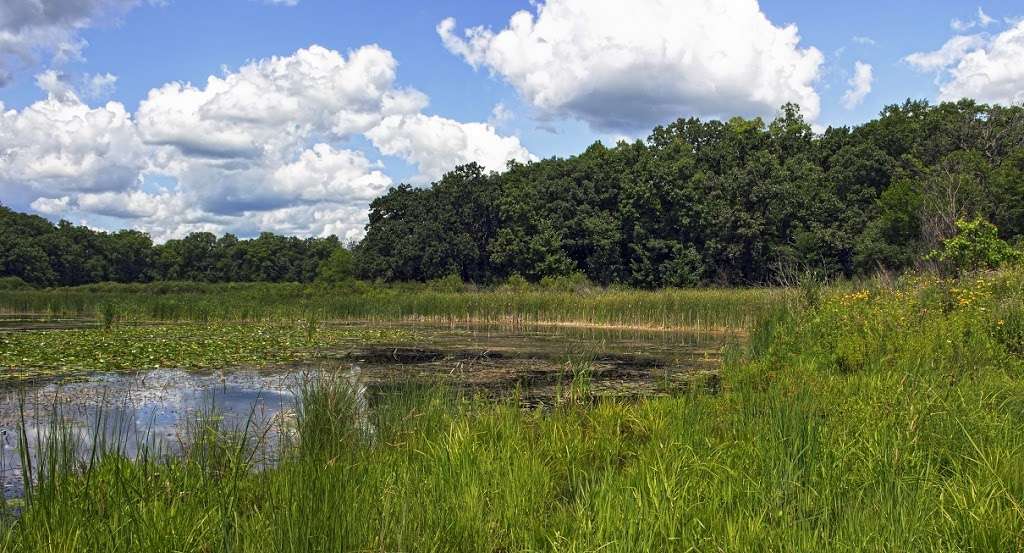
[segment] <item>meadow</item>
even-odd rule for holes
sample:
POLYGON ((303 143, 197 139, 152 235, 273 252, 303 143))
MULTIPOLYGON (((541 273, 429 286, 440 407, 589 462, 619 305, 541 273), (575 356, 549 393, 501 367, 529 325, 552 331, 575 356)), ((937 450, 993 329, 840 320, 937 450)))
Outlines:
MULTIPOLYGON (((294 432, 281 438, 279 464, 254 471, 253 453, 262 435, 257 428, 226 428, 213 413, 196 416, 184 455, 127 461, 114 450, 82 462, 73 456, 75 436, 55 423, 34 471, 35 483, 0 538, 4 551, 1017 551, 1024 549, 1024 276, 1020 269, 974 274, 956 279, 918 276, 782 291, 571 292, 530 290, 517 299, 512 291, 421 291, 400 308, 349 298, 321 302, 323 316, 497 316, 537 302, 530 318, 598 323, 750 325, 744 345, 728 348, 716 378, 674 396, 625 401, 594 397, 583 375, 556 405, 536 410, 421 383, 377 398, 367 412, 343 379, 326 377, 309 383, 303 390, 294 432), (665 298, 676 298, 678 314, 660 308, 665 298), (685 313, 695 298, 712 299, 685 313), (541 305, 564 294, 564 304, 541 305)), ((127 289, 20 292, 0 296, 0 305, 62 315, 91 314, 104 304, 132 305, 127 289)), ((246 309, 223 293, 212 293, 192 312, 182 299, 139 294, 136 312, 158 320, 156 305, 174 305, 165 318, 188 319, 191 313, 232 320, 246 309)), ((289 306, 282 293, 248 309, 251 319, 305 311, 289 306)))

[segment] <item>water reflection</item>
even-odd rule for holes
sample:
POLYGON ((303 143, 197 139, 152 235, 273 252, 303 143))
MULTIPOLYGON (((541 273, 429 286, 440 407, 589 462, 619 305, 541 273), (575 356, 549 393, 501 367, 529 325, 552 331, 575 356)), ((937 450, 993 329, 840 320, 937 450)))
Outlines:
POLYGON ((141 451, 158 455, 179 453, 185 441, 185 428, 202 417, 216 414, 219 428, 243 430, 249 422, 250 429, 275 429, 284 427, 275 423, 293 417, 297 390, 308 375, 298 372, 269 374, 252 371, 201 373, 162 369, 135 374, 99 374, 77 382, 56 382, 5 393, 0 400, 0 476, 5 497, 19 497, 23 491, 21 452, 17 432, 24 412, 25 435, 34 457, 40 444, 46 443, 53 428, 59 427, 77 447, 80 460, 88 460, 93 451, 94 438, 98 438, 100 450, 113 450, 133 458, 141 451))

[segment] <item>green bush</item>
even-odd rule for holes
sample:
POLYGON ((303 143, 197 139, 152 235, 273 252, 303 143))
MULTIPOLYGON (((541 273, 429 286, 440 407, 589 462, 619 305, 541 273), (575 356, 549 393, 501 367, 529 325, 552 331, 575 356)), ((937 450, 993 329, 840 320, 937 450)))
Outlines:
POLYGON ((0 277, 0 290, 19 290, 31 288, 31 286, 18 277, 12 276, 7 277, 0 277))
POLYGON ((451 293, 461 292, 465 290, 465 284, 460 276, 456 273, 452 273, 442 278, 433 280, 428 282, 427 285, 430 290, 438 292, 451 293))
POLYGON ((567 292, 583 292, 593 288, 594 286, 581 271, 562 276, 546 276, 541 279, 540 284, 545 289, 567 292))
POLYGON ((529 289, 530 283, 522 276, 517 273, 513 273, 501 286, 502 289, 508 291, 524 291, 529 289))
POLYGON ((945 264, 955 271, 962 272, 996 268, 1008 264, 1020 262, 1024 257, 1021 252, 999 238, 997 227, 983 219, 979 218, 972 221, 957 220, 958 235, 944 241, 941 249, 931 252, 927 257, 945 264))

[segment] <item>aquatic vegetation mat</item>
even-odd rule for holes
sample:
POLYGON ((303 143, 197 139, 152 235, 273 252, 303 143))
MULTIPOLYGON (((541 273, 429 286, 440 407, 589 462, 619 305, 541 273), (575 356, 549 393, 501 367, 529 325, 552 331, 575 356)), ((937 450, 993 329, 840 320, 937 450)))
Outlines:
POLYGON ((310 360, 316 358, 320 349, 330 347, 337 348, 346 344, 389 343, 416 340, 416 335, 411 330, 349 327, 345 328, 314 328, 307 325, 252 324, 224 324, 219 323, 146 326, 115 326, 109 329, 100 329, 23 331, 0 333, 0 382, 21 379, 99 371, 140 370, 158 368, 203 369, 207 368, 260 367, 310 360))

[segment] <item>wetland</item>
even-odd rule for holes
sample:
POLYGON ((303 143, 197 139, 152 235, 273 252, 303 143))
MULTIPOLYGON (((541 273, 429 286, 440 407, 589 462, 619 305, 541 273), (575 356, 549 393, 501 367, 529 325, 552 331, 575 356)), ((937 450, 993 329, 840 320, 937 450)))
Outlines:
POLYGON ((139 286, 0 292, 0 431, 3 435, 0 551, 480 551, 797 550, 1004 551, 1024 548, 1024 482, 1018 457, 1024 448, 1024 279, 1018 269, 958 277, 914 276, 789 289, 638 292, 594 289, 579 294, 550 290, 370 290, 361 293, 318 287, 178 286, 143 295, 139 286))

